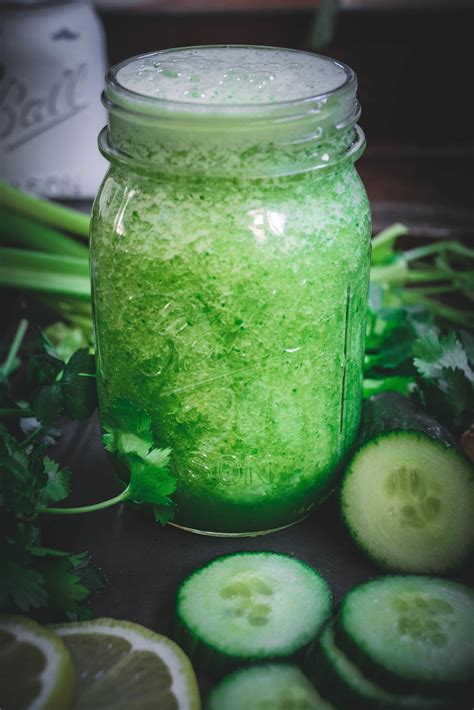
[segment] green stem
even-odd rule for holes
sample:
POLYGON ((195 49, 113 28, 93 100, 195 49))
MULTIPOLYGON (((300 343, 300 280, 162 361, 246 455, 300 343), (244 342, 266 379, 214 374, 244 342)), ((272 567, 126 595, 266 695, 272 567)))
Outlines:
POLYGON ((409 270, 404 262, 400 261, 393 264, 376 266, 372 266, 370 273, 370 278, 372 282, 389 286, 403 285, 407 283, 422 282, 427 282, 452 281, 451 275, 445 273, 436 268, 426 267, 428 268, 414 270, 414 269, 409 270))
POLYGON ((12 210, 32 219, 79 235, 88 239, 90 219, 89 216, 78 211, 53 202, 48 200, 44 200, 23 192, 3 182, 0 182, 0 206, 12 210))
POLYGON ((25 418, 35 416, 32 410, 28 408, 0 408, 0 418, 25 418))
POLYGON ((85 299, 90 299, 90 289, 88 260, 80 257, 60 256, 31 251, 0 248, 0 286, 58 294, 85 299))
POLYGON ((441 252, 449 251, 466 257, 474 258, 474 250, 469 248, 457 241, 439 241, 430 244, 412 249, 404 252, 405 260, 410 261, 425 258, 441 252))
POLYGON ((450 284, 449 285, 431 286, 420 287, 416 289, 417 293, 424 295, 437 295, 451 293, 455 292, 459 290, 457 286, 450 284))
POLYGON ((26 448, 40 435, 44 432, 46 428, 44 425, 40 425, 35 429, 19 444, 18 449, 22 450, 26 448))
POLYGON ((403 302, 410 305, 426 305, 432 313, 453 323, 457 323, 465 328, 474 328, 474 318, 471 312, 451 307, 429 298, 419 293, 417 289, 405 289, 403 295, 403 302))
POLYGON ((423 282, 446 281, 450 281, 452 277, 448 274, 440 272, 438 269, 428 269, 412 270, 408 271, 405 277, 405 282, 423 282))
POLYGON ((0 208, 0 222, 1 226, 0 237, 3 242, 15 247, 20 246, 24 248, 61 255, 88 258, 88 250, 85 245, 62 233, 40 223, 31 220, 17 213, 0 208))
POLYGON ((14 362, 28 327, 28 322, 26 319, 22 319, 19 324, 5 360, 1 368, 2 371, 5 376, 9 375, 14 362))
POLYGON ((372 243, 372 249, 375 250, 385 244, 394 242, 399 236, 402 236, 408 233, 407 227, 400 223, 396 223, 388 227, 383 230, 373 238, 372 243))
POLYGON ((122 493, 115 497, 92 505, 72 508, 44 508, 39 512, 43 513, 57 515, 72 515, 93 512, 111 507, 127 499, 129 487, 127 487, 122 493))

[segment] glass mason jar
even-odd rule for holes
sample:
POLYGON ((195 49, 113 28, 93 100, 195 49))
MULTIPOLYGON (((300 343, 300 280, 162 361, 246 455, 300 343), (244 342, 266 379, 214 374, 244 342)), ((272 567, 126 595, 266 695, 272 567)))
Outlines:
POLYGON ((326 497, 358 429, 362 394, 362 370, 370 254, 370 212, 366 193, 353 164, 366 143, 357 122, 356 76, 351 69, 330 59, 292 50, 236 46, 167 50, 126 61, 109 71, 104 99, 110 120, 100 137, 100 149, 112 165, 95 201, 92 224, 91 259, 101 413, 117 398, 125 397, 152 415, 157 445, 172 448, 171 467, 177 478, 175 523, 187 529, 210 534, 256 534, 282 528, 303 519, 315 504, 326 497), (299 74, 309 75, 314 74, 321 73, 324 91, 316 94, 310 80, 297 82, 299 74))
POLYGON ((63 198, 93 198, 108 166, 96 149, 96 135, 106 121, 106 114, 100 100, 107 63, 103 28, 90 0, 1 0, 0 8, 0 178, 23 190, 48 197, 63 198))

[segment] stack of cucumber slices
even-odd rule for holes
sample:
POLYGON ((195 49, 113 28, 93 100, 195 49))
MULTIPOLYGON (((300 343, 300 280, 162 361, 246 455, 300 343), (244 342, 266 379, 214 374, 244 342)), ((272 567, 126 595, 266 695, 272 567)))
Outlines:
POLYGON ((459 710, 472 707, 474 699, 474 591, 453 581, 419 576, 386 576, 360 585, 346 595, 335 618, 327 625, 308 651, 305 669, 323 696, 331 701, 336 708, 447 708, 459 710))
POLYGON ((218 682, 208 695, 205 707, 209 710, 342 710, 384 708, 392 709, 415 708, 460 710, 473 707, 474 659, 474 591, 454 581, 412 575, 383 577, 361 584, 346 595, 336 615, 331 617, 332 597, 327 583, 317 571, 291 556, 268 552, 245 552, 219 557, 190 575, 181 585, 178 596, 175 637, 198 668, 219 677, 228 670, 235 670, 218 682))

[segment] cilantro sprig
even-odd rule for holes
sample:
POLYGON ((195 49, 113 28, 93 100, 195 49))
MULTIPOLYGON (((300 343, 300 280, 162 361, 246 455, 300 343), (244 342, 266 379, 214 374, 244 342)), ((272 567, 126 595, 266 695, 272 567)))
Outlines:
POLYGON ((367 332, 364 371, 364 393, 366 397, 381 391, 395 391, 415 399, 457 435, 474 423, 474 403, 472 373, 474 366, 474 337, 470 332, 474 327, 471 304, 474 273, 474 250, 457 241, 438 241, 403 251, 396 248, 398 241, 407 234, 407 228, 396 223, 373 238, 371 280, 367 319, 367 332))
POLYGON ((47 452, 56 430, 53 426, 59 417, 83 419, 91 415, 96 407, 95 359, 87 348, 80 348, 62 358, 45 333, 40 334, 39 345, 29 343, 27 358, 22 360, 20 350, 28 329, 28 323, 21 320, 4 360, 0 367, 0 451, 0 609, 26 612, 37 611, 43 619, 62 613, 72 619, 87 618, 90 612, 86 604, 88 597, 103 584, 103 576, 91 565, 88 552, 74 553, 44 547, 41 542, 41 518, 44 514, 69 515, 98 511, 126 501, 153 506, 156 520, 164 524, 173 518, 172 496, 177 483, 168 469, 170 450, 158 448, 154 443, 151 417, 126 399, 112 401, 104 416, 104 445, 120 462, 128 477, 121 493, 113 498, 90 505, 78 507, 57 507, 71 494, 71 471, 48 457, 47 452), (26 375, 27 391, 17 396, 13 377, 22 365, 26 375), (27 435, 23 434, 24 422, 36 422, 27 435))
POLYGON ((176 479, 168 470, 170 450, 157 448, 154 443, 151 417, 126 399, 119 398, 104 412, 104 425, 105 433, 103 439, 106 450, 113 454, 124 464, 129 475, 129 481, 122 492, 113 498, 92 505, 73 508, 43 508, 40 512, 61 515, 67 515, 97 511, 127 501, 141 504, 145 503, 153 505, 156 520, 164 524, 173 517, 173 505, 170 496, 176 489, 176 479))

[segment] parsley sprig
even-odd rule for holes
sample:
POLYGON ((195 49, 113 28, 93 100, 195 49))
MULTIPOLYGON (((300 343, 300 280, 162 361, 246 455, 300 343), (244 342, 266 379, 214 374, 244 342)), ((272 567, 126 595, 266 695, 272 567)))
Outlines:
POLYGON ((170 450, 157 448, 154 443, 151 417, 145 412, 139 409, 126 399, 119 398, 104 413, 104 425, 105 433, 103 439, 106 450, 115 455, 129 473, 129 482, 120 494, 110 499, 92 505, 73 508, 44 508, 39 512, 61 515, 67 515, 97 511, 125 501, 152 504, 156 520, 164 524, 173 518, 173 505, 170 496, 176 489, 176 479, 168 470, 170 450))
POLYGON ((58 418, 85 419, 96 409, 95 359, 87 348, 79 348, 64 360, 44 333, 40 334, 39 343, 23 350, 28 352, 28 358, 20 358, 20 352, 28 327, 27 321, 21 321, 13 338, 4 361, 0 367, 0 449, 0 609, 28 612, 39 610, 40 614, 65 614, 71 619, 85 619, 90 613, 85 603, 91 593, 101 586, 104 577, 91 565, 88 552, 74 553, 44 547, 41 542, 41 518, 44 514, 57 515, 70 515, 101 510, 125 501, 152 505, 156 520, 165 525, 173 516, 172 494, 177 482, 168 469, 170 450, 158 448, 154 443, 151 417, 126 399, 118 399, 111 402, 104 415, 104 444, 107 450, 116 457, 128 477, 120 494, 110 499, 86 506, 76 507, 57 507, 71 494, 71 471, 49 457, 47 452, 56 432, 54 426, 58 418), (28 391, 17 397, 15 375, 22 365, 28 391), (26 437, 21 427, 33 416, 34 425, 26 437))

